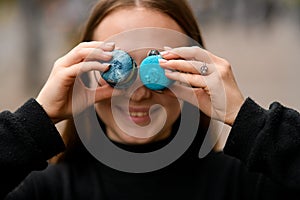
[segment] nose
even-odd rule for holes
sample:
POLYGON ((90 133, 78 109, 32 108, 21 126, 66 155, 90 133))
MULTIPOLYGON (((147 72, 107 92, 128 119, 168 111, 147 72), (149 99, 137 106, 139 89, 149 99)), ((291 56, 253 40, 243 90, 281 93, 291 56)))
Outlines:
POLYGON ((131 101, 136 101, 136 102, 148 99, 150 98, 152 93, 151 92, 151 91, 144 86, 140 86, 142 87, 137 88, 133 93, 130 98, 131 101))

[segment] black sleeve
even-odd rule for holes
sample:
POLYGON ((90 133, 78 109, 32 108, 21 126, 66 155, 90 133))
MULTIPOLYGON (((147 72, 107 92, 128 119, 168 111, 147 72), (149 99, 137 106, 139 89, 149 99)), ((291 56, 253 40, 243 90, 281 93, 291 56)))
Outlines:
POLYGON ((266 175, 276 182, 291 189, 300 189, 300 114, 293 109, 287 108, 276 102, 271 104, 268 110, 263 109, 252 100, 249 97, 244 103, 235 121, 224 149, 224 152, 239 159, 244 162, 250 171, 259 172, 266 175))
POLYGON ((14 113, 7 111, 0 113, 0 183, 1 187, 0 194, 0 199, 3 199, 4 196, 12 190, 33 170, 41 170, 47 168, 47 160, 60 152, 64 150, 65 146, 56 128, 43 109, 34 99, 30 99, 20 108, 14 113))

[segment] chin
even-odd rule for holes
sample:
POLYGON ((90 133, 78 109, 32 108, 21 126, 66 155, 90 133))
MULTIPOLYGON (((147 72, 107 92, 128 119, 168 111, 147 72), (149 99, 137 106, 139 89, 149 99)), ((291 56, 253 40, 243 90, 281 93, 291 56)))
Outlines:
POLYGON ((140 145, 147 144, 161 140, 167 138, 166 134, 159 133, 154 135, 155 136, 147 137, 136 137, 129 135, 125 133, 119 133, 117 134, 109 135, 109 138, 114 141, 120 143, 122 143, 128 145, 140 145))
POLYGON ((144 138, 131 136, 124 133, 125 134, 119 135, 119 142, 124 144, 133 145, 141 145, 146 144, 157 141, 157 138, 155 136, 144 138))
POLYGON ((128 140, 128 137, 125 141, 124 139, 122 143, 129 145, 142 145, 151 143, 155 141, 156 140, 153 140, 149 138, 138 138, 130 137, 128 140))

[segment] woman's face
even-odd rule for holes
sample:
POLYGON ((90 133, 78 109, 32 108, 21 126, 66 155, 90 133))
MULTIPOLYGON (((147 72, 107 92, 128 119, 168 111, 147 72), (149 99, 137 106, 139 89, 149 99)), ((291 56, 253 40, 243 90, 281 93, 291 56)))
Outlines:
MULTIPOLYGON (((143 144, 167 138, 170 134, 172 126, 180 114, 180 105, 177 99, 168 95, 162 93, 162 94, 152 91, 141 85, 131 94, 126 93, 122 96, 114 97, 113 101, 110 99, 101 101, 95 105, 97 113, 106 126, 106 132, 109 138, 117 142, 128 144, 143 144), (119 126, 118 122, 122 121, 123 126, 119 126), (118 114, 113 116, 114 111, 118 114), (158 126, 160 130, 156 130, 158 126), (161 105, 161 107, 154 105, 161 105), (166 112, 167 117, 164 116, 166 112)), ((154 10, 138 7, 126 8, 116 10, 107 15, 94 31, 93 40, 100 41, 104 41, 117 34, 134 29, 139 28, 151 27, 171 29, 183 33, 182 29, 179 26, 173 19, 166 15, 154 10)), ((143 59, 147 56, 147 50, 133 51, 129 53, 137 63, 138 67, 143 59)))

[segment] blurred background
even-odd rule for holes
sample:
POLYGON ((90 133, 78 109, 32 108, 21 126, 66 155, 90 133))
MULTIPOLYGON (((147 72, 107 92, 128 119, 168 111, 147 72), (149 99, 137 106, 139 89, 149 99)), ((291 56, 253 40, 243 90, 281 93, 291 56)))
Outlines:
MULTIPOLYGON (((225 58, 230 61, 237 81, 245 97, 250 96, 264 107, 268 107, 270 102, 277 101, 300 111, 300 43, 299 39, 300 33, 300 0, 189 0, 199 21, 207 49, 217 55, 225 58)), ((0 0, 0 112, 7 109, 14 110, 22 104, 29 98, 36 97, 46 80, 56 59, 62 56, 78 43, 81 28, 96 0, 0 0)))

